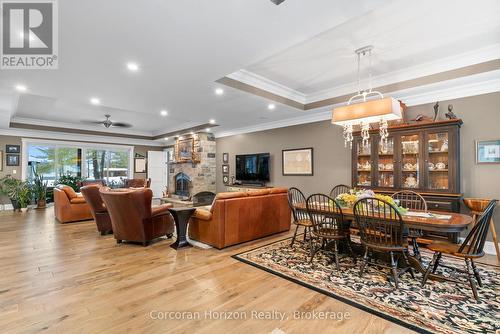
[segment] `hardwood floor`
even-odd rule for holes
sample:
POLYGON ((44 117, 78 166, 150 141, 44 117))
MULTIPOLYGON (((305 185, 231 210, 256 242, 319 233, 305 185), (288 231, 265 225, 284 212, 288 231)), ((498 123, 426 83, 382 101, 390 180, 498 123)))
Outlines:
MULTIPOLYGON (((215 333, 233 332, 244 333, 313 333, 412 333, 409 330, 328 297, 232 259, 230 255, 285 237, 287 233, 223 250, 191 248, 176 251, 168 246, 175 240, 161 240, 148 247, 128 244, 117 245, 112 235, 99 236, 93 221, 68 224, 60 224, 54 220, 53 209, 44 210, 32 210, 27 213, 0 212, 0 267, 3 272, 0 276, 0 326, 2 333, 33 333, 37 332, 62 333, 124 333, 215 333), (321 311, 348 312, 351 316, 343 321, 329 320, 293 320, 294 311, 321 311), (288 320, 252 320, 251 311, 271 311, 287 312, 288 320), (184 315, 185 320, 154 320, 171 311, 199 312, 184 315), (246 312, 244 313, 212 313, 213 318, 218 315, 248 317, 241 320, 208 319, 206 312, 246 312), (185 319, 198 314, 201 318, 193 320, 185 319)), ((184 314, 169 314, 179 316, 184 314)))

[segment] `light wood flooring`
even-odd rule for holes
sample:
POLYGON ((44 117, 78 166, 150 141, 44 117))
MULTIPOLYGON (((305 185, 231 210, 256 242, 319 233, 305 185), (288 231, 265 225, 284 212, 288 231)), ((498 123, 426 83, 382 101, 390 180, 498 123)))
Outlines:
POLYGON ((224 250, 191 248, 176 251, 169 247, 173 240, 164 239, 148 247, 128 244, 117 245, 112 235, 99 236, 93 221, 64 224, 55 221, 52 208, 44 210, 32 210, 26 213, 0 212, 0 332, 5 333, 269 333, 388 333, 400 334, 412 331, 271 274, 232 259, 230 255, 285 237, 286 233, 224 250), (294 320, 292 314, 296 311, 320 311, 349 312, 351 318, 342 321, 326 320, 294 320), (152 320, 151 311, 154 316, 172 311, 200 312, 204 316, 199 320, 152 320), (247 311, 247 320, 211 320, 205 318, 205 311, 247 311), (251 311, 286 311, 290 318, 285 321, 252 319, 251 311))

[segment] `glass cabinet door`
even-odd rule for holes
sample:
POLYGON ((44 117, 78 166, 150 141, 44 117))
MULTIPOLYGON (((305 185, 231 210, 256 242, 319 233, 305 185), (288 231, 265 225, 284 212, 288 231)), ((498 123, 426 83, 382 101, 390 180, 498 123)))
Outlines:
POLYGON ((426 142, 428 155, 426 170, 427 170, 428 188, 434 190, 449 190, 449 154, 448 143, 449 137, 448 132, 441 132, 439 133, 428 133, 426 137, 427 143, 426 142))
POLYGON ((410 189, 419 188, 421 175, 420 170, 420 152, 419 147, 420 141, 420 137, 417 133, 413 135, 402 135, 401 138, 401 180, 401 187, 403 188, 410 189))
POLYGON ((362 140, 358 140, 356 141, 357 165, 356 186, 360 187, 367 186, 372 186, 372 165, 371 148, 372 146, 370 138, 368 145, 364 146, 362 140))
POLYGON ((377 155, 378 167, 377 165, 378 185, 380 187, 386 187, 390 188, 394 187, 394 138, 389 137, 386 142, 379 142, 378 146, 377 155))

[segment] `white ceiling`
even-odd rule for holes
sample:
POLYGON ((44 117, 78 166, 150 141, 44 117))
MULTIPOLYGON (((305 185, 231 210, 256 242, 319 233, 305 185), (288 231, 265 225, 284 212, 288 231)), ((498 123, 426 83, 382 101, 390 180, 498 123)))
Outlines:
MULTIPOLYGON (((267 110, 268 100, 226 87, 224 96, 214 95, 215 81, 228 74, 244 69, 305 94, 310 94, 340 85, 351 84, 355 79, 354 49, 367 44, 374 44, 374 75, 380 75, 500 43, 500 2, 495 0, 465 1, 448 0, 434 1, 374 0, 288 0, 277 7, 268 0, 223 0, 199 1, 65 0, 59 2, 59 70, 0 70, 0 112, 16 121, 132 134, 155 135, 203 123, 215 118, 222 132, 300 117, 306 113, 281 104, 272 112, 267 110), (102 120, 105 113, 110 113, 114 121, 127 122, 135 125, 131 129, 107 130, 102 127, 82 125, 80 120, 102 120), (139 73, 130 73, 124 64, 133 60, 140 65, 139 73), (19 83, 26 85, 29 92, 19 95, 13 93, 13 87, 19 83), (90 97, 99 97, 103 106, 94 106, 89 103, 90 97), (13 111, 7 108, 9 99, 15 99, 13 111), (163 108, 169 111, 168 118, 158 115, 163 108)), ((323 112, 324 108, 306 112, 312 114, 323 112)))

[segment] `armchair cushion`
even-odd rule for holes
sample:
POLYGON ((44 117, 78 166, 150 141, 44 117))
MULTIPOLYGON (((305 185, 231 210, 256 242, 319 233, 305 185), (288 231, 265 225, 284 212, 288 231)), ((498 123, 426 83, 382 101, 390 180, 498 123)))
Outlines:
POLYGON ((70 203, 75 204, 85 204, 86 202, 85 198, 81 196, 78 196, 70 199, 70 203))
POLYGON ((67 196, 70 200, 77 197, 77 193, 74 190, 74 189, 69 186, 65 185, 59 185, 58 188, 62 190, 66 193, 67 196))
POLYGON ((168 209, 174 206, 170 203, 166 203, 168 204, 163 204, 159 206, 153 207, 152 208, 152 217, 160 216, 161 215, 167 214, 169 213, 168 209))
POLYGON ((196 208, 196 210, 193 215, 192 217, 202 220, 208 221, 212 219, 212 213, 208 210, 201 208, 196 208))

